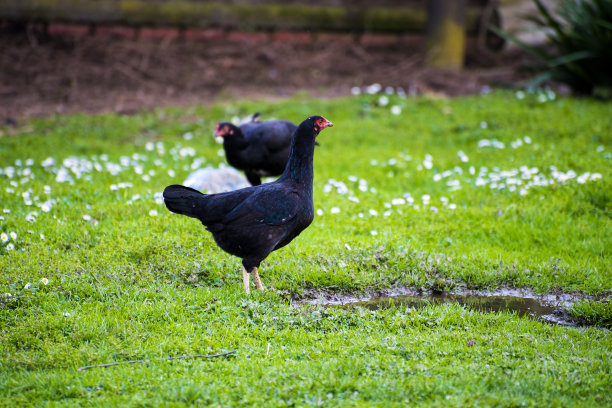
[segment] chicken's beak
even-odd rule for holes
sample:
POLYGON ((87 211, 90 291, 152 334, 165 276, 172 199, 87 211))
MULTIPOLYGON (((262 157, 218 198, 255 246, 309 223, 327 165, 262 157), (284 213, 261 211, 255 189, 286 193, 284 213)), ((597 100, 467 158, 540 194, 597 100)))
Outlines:
POLYGON ((328 127, 333 127, 333 123, 328 120, 324 118, 323 117, 324 121, 322 125, 321 128, 322 129, 324 129, 328 127))

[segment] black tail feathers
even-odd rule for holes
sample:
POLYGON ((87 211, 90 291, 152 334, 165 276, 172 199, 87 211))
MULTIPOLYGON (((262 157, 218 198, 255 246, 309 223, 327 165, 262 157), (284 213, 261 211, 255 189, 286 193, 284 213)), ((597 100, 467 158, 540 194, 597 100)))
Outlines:
POLYGON ((201 210, 202 199, 206 195, 194 189, 180 185, 173 185, 166 187, 163 193, 164 203, 169 210, 175 213, 197 218, 201 210))

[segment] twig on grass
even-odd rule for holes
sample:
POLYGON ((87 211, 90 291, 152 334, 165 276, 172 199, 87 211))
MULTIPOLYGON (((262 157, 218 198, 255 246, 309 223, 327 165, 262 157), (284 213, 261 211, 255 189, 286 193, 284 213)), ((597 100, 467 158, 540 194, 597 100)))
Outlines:
MULTIPOLYGON (((117 362, 95 365, 85 366, 78 368, 78 372, 93 368, 104 368, 117 365, 124 364, 147 363, 151 360, 146 360, 133 360, 122 362, 117 362)), ((207 355, 200 355, 182 356, 168 357, 162 359, 169 361, 181 359, 204 358, 212 358, 224 356, 236 353, 236 350, 232 350, 227 352, 217 354, 207 355)))

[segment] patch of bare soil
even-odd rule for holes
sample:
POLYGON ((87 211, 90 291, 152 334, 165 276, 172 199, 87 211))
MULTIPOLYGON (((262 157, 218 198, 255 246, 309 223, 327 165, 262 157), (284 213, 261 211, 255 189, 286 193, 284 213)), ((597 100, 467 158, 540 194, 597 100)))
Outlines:
POLYGON ((424 66, 422 56, 423 38, 411 36, 361 35, 294 33, 248 33, 215 31, 137 30, 121 27, 99 28, 93 35, 85 27, 56 25, 44 30, 34 25, 16 27, 5 23, 0 28, 0 119, 4 121, 34 116, 46 116, 58 112, 81 112, 92 113, 113 111, 127 114, 160 106, 206 104, 225 99, 254 98, 276 99, 302 90, 318 97, 330 97, 349 94, 350 88, 378 82, 384 86, 403 87, 409 94, 432 93, 451 96, 479 93, 485 87, 509 86, 523 79, 518 69, 527 57, 517 49, 496 54, 477 50, 476 44, 469 44, 465 70, 458 72, 432 69, 424 66))

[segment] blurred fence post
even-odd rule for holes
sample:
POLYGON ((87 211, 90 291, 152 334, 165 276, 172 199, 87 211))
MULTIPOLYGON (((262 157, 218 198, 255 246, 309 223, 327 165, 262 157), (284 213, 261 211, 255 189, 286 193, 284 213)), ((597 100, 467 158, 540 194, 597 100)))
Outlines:
POLYGON ((426 53, 426 64, 433 67, 460 69, 463 67, 464 60, 466 36, 465 21, 465 0, 428 0, 428 11, 426 53))

